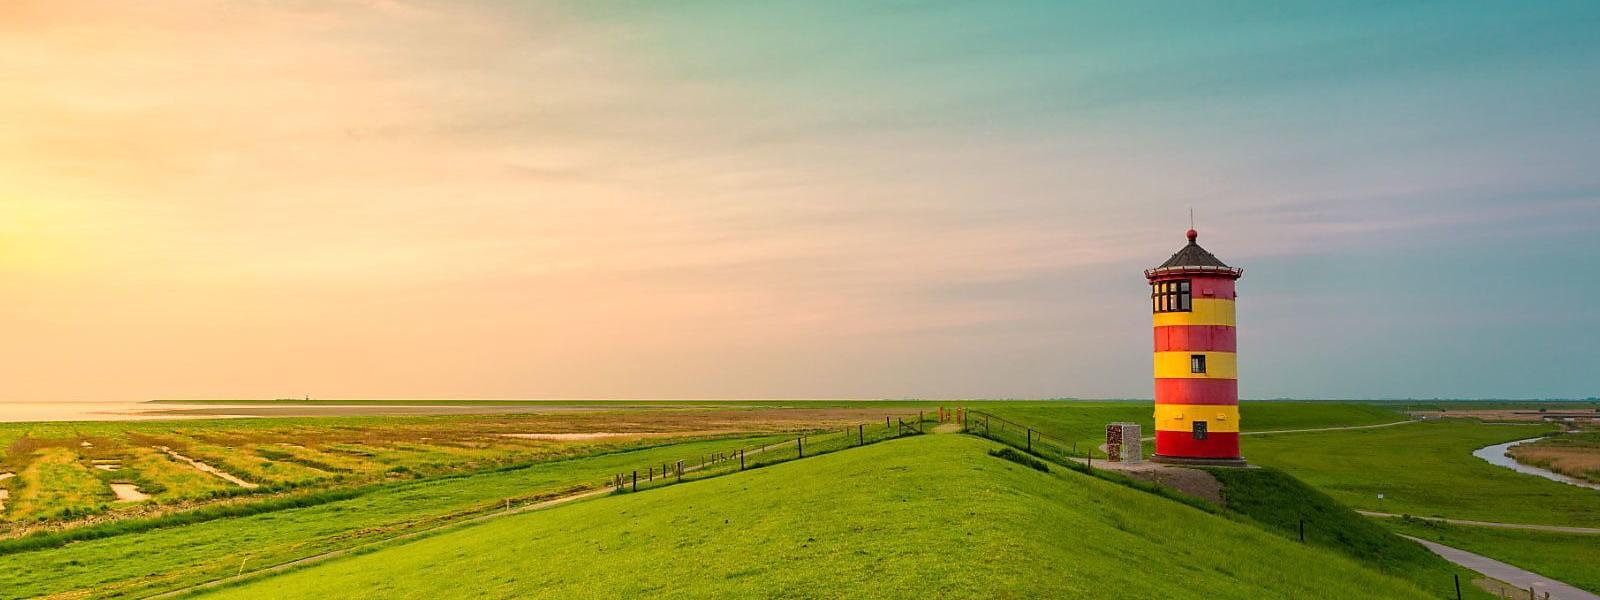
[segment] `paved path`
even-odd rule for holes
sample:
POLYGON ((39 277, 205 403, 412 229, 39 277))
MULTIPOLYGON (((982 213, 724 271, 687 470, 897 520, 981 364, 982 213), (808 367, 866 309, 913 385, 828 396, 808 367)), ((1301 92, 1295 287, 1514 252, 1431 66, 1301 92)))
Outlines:
MULTIPOLYGON (((1549 532, 1594 535, 1600 535, 1600 528, 1579 527, 1531 524, 1490 522, 1410 515, 1412 518, 1461 525, 1498 528, 1532 530, 1549 532)), ((1356 510, 1360 514, 1371 517, 1388 518, 1400 518, 1407 515, 1395 514, 1391 513, 1356 510)))
POLYGON ((1408 536, 1402 536, 1418 543, 1453 563, 1518 587, 1524 590, 1533 589, 1542 599, 1547 592, 1551 600, 1600 600, 1600 596, 1511 565, 1482 556, 1426 540, 1408 536))

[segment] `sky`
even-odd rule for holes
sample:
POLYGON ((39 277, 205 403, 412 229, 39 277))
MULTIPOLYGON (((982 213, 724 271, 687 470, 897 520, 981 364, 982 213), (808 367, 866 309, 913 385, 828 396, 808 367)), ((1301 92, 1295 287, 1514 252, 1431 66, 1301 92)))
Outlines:
POLYGON ((1135 398, 1151 395, 1149 298, 1142 272, 1181 248, 1193 208, 1202 245, 1246 273, 1239 284, 1240 389, 1245 398, 1532 398, 1600 396, 1600 36, 1600 4, 1472 2, 552 2, 428 0, 98 2, 15 0, 0 4, 0 401, 202 398, 1135 398))

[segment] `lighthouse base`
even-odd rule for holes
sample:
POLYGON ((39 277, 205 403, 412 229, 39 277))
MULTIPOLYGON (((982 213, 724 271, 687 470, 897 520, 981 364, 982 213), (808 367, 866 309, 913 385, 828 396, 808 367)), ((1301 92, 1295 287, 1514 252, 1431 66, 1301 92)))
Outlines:
POLYGON ((1187 457, 1167 456, 1155 453, 1151 458, 1152 462, 1177 465, 1200 466, 1234 467, 1241 468, 1250 466, 1242 457, 1230 458, 1209 458, 1187 457))

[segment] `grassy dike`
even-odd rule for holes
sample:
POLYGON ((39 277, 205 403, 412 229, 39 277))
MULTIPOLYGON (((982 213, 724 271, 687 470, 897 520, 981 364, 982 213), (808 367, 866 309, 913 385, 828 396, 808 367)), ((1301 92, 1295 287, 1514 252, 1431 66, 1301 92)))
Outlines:
POLYGON ((999 445, 969 436, 933 435, 915 437, 641 493, 616 495, 485 523, 217 591, 214 598, 394 597, 399 598, 624 597, 644 594, 679 597, 1063 597, 1348 598, 1353 597, 1430 598, 1405 580, 1365 567, 1332 550, 1299 544, 1250 525, 1065 469, 1043 472, 987 454, 999 445))
POLYGON ((42 547, 13 543, 0 545, 0 598, 9 599, 76 593, 91 597, 141 597, 152 593, 234 575, 243 567, 253 569, 381 539, 491 510, 504 498, 523 498, 567 489, 578 481, 598 485, 605 474, 748 444, 748 439, 681 443, 537 463, 526 467, 414 481, 359 490, 358 496, 342 497, 348 490, 334 490, 331 501, 256 513, 248 511, 194 523, 180 513, 150 529, 133 522, 111 523, 108 537, 42 547))
POLYGON ((1459 575, 1463 584, 1463 597, 1488 599, 1494 596, 1469 584, 1478 574, 1450 563, 1421 546, 1394 534, 1372 520, 1362 516, 1325 494, 1276 469, 1214 469, 1206 469, 1222 483, 1228 510, 1246 517, 1288 539, 1299 541, 1303 532, 1305 543, 1338 551, 1372 568, 1404 578, 1442 598, 1454 598, 1454 576, 1459 575))

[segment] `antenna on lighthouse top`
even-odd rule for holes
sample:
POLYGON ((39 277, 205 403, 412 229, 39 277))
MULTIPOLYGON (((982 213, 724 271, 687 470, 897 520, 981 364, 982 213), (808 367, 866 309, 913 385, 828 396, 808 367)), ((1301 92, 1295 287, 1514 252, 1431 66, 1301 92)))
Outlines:
POLYGON ((1194 229, 1195 227, 1194 210, 1191 206, 1189 210, 1190 222, 1190 229, 1194 229))
POLYGON ((1192 207, 1190 209, 1190 217, 1191 225, 1189 229, 1186 233, 1186 236, 1192 245, 1197 238, 1197 233, 1194 227, 1194 211, 1192 207))

